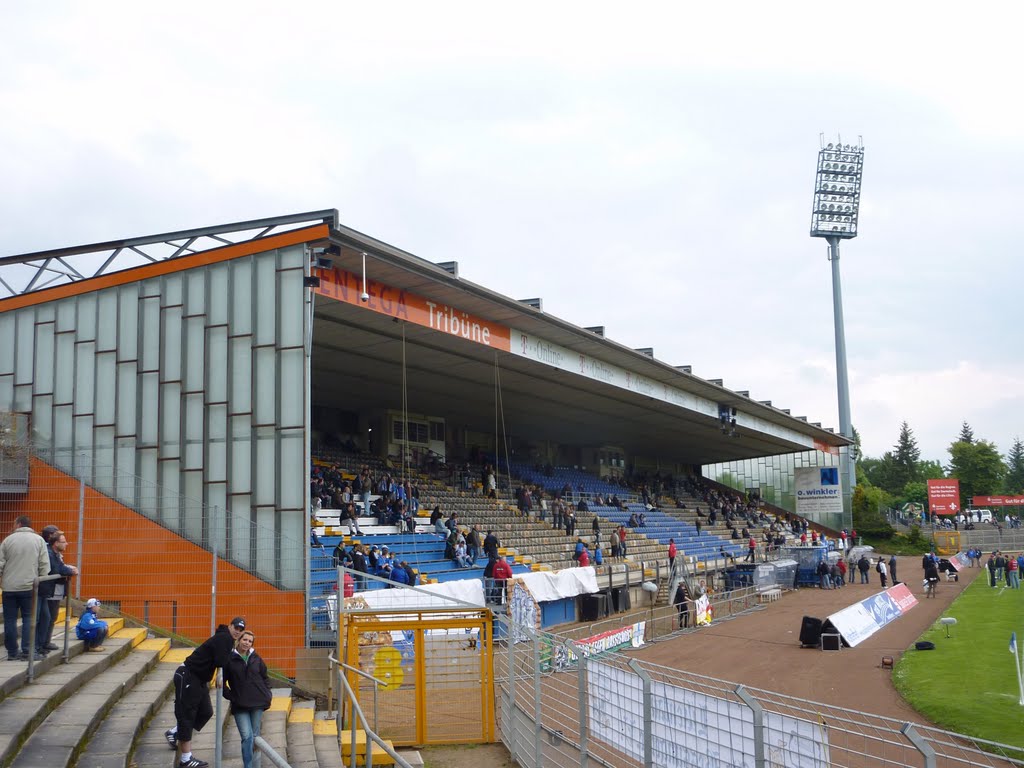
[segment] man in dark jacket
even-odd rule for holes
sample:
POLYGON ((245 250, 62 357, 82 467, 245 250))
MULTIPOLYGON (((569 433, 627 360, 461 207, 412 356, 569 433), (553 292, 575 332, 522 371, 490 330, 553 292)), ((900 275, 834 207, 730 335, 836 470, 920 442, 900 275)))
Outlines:
POLYGON ((174 675, 175 700, 174 705, 176 725, 165 733, 165 738, 172 750, 180 746, 181 752, 180 768, 208 768, 208 763, 192 756, 191 743, 193 730, 201 730, 214 715, 209 696, 210 683, 218 667, 223 669, 230 660, 235 641, 242 635, 246 625, 244 618, 235 617, 228 626, 220 625, 213 635, 192 652, 178 668, 174 675))
POLYGON ((40 582, 38 602, 39 606, 36 636, 36 655, 41 658, 50 651, 57 650, 57 646, 51 642, 52 634, 61 600, 65 597, 68 577, 78 574, 77 567, 64 564, 63 554, 68 545, 64 531, 52 531, 48 540, 48 555, 50 563, 50 575, 59 575, 63 578, 52 581, 40 582))

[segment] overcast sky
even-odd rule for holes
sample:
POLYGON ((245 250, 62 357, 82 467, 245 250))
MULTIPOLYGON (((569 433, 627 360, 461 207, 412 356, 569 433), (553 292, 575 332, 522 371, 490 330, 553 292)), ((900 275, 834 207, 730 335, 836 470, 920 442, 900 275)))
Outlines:
POLYGON ((459 261, 461 276, 516 298, 543 297, 545 311, 581 326, 604 325, 609 337, 726 384, 838 430, 830 268, 825 242, 808 236, 819 136, 866 146, 860 237, 844 243, 841 258, 853 419, 868 455, 879 455, 895 443, 902 419, 914 429, 924 457, 943 460, 963 420, 1005 452, 1024 428, 1024 356, 1020 234, 1024 183, 1021 12, 1018 3, 753 4, 635 3, 91 3, 46 2, 0 5, 0 255, 324 208, 339 208, 343 223, 432 261, 459 261))

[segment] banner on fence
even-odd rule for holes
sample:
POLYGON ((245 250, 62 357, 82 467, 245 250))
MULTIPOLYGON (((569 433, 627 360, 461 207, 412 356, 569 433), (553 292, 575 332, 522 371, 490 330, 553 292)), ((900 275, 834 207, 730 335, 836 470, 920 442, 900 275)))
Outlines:
MULTIPOLYGON (((651 686, 653 764, 670 768, 698 765, 710 768, 754 768, 754 735, 753 712, 741 703, 655 681, 651 686)), ((588 667, 588 697, 591 734, 631 758, 641 762, 644 758, 643 684, 641 678, 632 672, 605 664, 595 663, 588 667)), ((781 768, 827 768, 829 763, 827 731, 811 722, 769 712, 765 714, 764 748, 771 765, 781 768)))
POLYGON ((864 599, 828 617, 827 621, 840 632, 844 641, 851 647, 856 646, 885 626, 913 608, 918 602, 905 584, 901 583, 888 589, 864 599))
POLYGON ((699 626, 712 624, 713 610, 710 600, 705 594, 694 601, 695 623, 699 626))

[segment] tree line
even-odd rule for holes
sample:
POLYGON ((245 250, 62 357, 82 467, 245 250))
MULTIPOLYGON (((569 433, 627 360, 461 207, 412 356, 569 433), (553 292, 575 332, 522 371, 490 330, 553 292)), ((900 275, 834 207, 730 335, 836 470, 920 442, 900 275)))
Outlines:
MULTIPOLYGON (((922 459, 913 432, 908 423, 903 421, 895 445, 881 457, 860 457, 856 467, 857 484, 853 496, 854 521, 867 529, 883 525, 882 510, 912 502, 927 506, 927 479, 955 478, 959 480, 962 507, 969 507, 972 497, 984 495, 1014 495, 1024 493, 1024 444, 1018 436, 1004 457, 993 442, 977 438, 966 420, 948 448, 949 459, 945 465, 936 460, 922 459)), ((859 455, 860 438, 854 429, 856 448, 859 455)))

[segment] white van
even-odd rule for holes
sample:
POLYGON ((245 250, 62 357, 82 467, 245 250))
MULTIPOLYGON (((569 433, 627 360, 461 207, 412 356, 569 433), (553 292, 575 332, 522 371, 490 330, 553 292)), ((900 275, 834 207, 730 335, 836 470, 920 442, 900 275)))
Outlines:
POLYGON ((964 511, 969 521, 976 521, 980 519, 980 522, 987 523, 991 523, 993 519, 992 511, 988 509, 968 509, 964 511))

